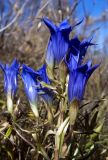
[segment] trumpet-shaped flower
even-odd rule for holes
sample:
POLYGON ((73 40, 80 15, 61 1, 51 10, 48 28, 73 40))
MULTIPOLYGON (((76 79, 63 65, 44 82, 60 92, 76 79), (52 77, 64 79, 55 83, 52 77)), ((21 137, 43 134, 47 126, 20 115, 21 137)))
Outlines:
POLYGON ((50 100, 51 100, 49 92, 49 89, 45 88, 47 87, 41 86, 43 85, 39 82, 43 82, 42 81, 48 84, 50 84, 50 81, 47 76, 46 71, 46 65, 43 65, 39 70, 35 71, 31 68, 25 65, 23 65, 22 70, 22 78, 24 83, 25 89, 25 91, 29 100, 31 107, 32 110, 36 117, 38 117, 39 116, 37 107, 38 97, 39 93, 42 92, 42 97, 48 102, 50 100))
MULTIPOLYGON (((51 34, 48 44, 48 46, 46 52, 46 61, 47 65, 51 68, 53 68, 55 64, 59 64, 62 61, 68 50, 69 42, 69 35, 72 30, 72 29, 74 26, 73 27, 69 24, 68 19, 65 19, 65 20, 61 22, 59 26, 55 25, 52 21, 47 18, 43 18, 43 21, 49 29, 51 34)), ((75 25, 75 26, 81 23, 82 21, 75 25)))
POLYGON ((37 117, 39 116, 37 107, 38 93, 36 86, 37 84, 38 86, 36 79, 38 77, 38 73, 36 72, 31 68, 25 65, 23 65, 22 68, 22 79, 24 83, 25 91, 27 96, 32 110, 35 116, 37 117))
POLYGON ((20 66, 16 59, 15 59, 11 65, 10 67, 8 64, 4 65, 5 64, 0 64, 0 66, 2 70, 4 73, 4 89, 6 93, 7 97, 7 104, 8 110, 11 114, 13 110, 13 98, 17 90, 17 81, 19 68, 20 66))
POLYGON ((68 69, 72 71, 74 69, 75 69, 80 65, 81 65, 83 59, 86 53, 88 47, 95 44, 91 43, 91 39, 86 39, 80 42, 80 40, 76 37, 74 37, 74 38, 70 40, 69 47, 69 51, 65 59, 65 61, 68 67, 68 69))
POLYGON ((69 73, 69 77, 68 88, 68 98, 69 102, 72 102, 73 98, 74 99, 80 100, 79 101, 83 99, 83 97, 86 85, 89 78, 93 72, 99 65, 94 65, 96 66, 91 67, 92 63, 91 65, 91 61, 87 61, 89 62, 75 69, 69 73))

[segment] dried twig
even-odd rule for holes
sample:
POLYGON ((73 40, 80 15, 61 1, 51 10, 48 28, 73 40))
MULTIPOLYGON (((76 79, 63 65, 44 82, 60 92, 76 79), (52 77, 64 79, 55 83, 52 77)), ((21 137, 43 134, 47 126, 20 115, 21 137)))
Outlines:
POLYGON ((40 8, 37 14, 38 17, 39 15, 43 10, 49 3, 51 0, 49 0, 41 7, 43 8, 40 8))
POLYGON ((28 1, 26 1, 16 15, 9 24, 8 24, 4 27, 0 29, 0 32, 2 32, 7 29, 13 24, 15 23, 15 22, 21 14, 25 7, 28 1))
POLYGON ((14 128, 15 131, 21 139, 22 139, 34 149, 35 149, 35 146, 30 142, 23 136, 22 136, 16 128, 14 128))

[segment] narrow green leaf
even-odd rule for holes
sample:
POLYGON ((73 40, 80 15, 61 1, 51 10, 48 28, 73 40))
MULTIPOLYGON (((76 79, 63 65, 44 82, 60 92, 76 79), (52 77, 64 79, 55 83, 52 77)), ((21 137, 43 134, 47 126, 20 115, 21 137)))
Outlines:
POLYGON ((40 152, 46 160, 50 160, 50 159, 45 150, 41 145, 40 148, 40 152))
POLYGON ((13 129, 11 125, 6 132, 5 136, 4 134, 4 139, 8 138, 10 136, 13 129))
POLYGON ((62 133, 65 127, 69 121, 69 117, 67 117, 63 123, 62 123, 58 129, 57 133, 55 134, 60 135, 62 133))
POLYGON ((9 151, 7 151, 7 153, 11 160, 13 160, 13 157, 11 152, 9 151))
POLYGON ((59 153, 61 157, 62 155, 61 156, 62 153, 62 148, 64 140, 65 135, 69 125, 69 122, 68 122, 60 136, 59 149, 59 153))
POLYGON ((55 139, 55 143, 56 147, 59 152, 59 154, 61 154, 63 142, 64 142, 64 137, 68 128, 69 124, 69 118, 68 116, 62 124, 61 124, 56 133, 55 139))
POLYGON ((42 81, 43 82, 40 82, 42 85, 43 86, 53 90, 56 90, 56 87, 53 86, 46 83, 42 81))

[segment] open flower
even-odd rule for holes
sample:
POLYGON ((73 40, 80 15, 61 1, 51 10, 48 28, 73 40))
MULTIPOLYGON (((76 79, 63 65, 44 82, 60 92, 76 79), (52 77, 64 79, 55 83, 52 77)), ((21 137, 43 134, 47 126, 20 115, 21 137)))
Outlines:
POLYGON ((86 85, 89 78, 93 72, 99 65, 96 65, 92 67, 92 65, 91 67, 92 63, 93 62, 89 61, 87 63, 75 69, 69 73, 69 77, 68 88, 68 98, 69 102, 71 102, 75 99, 79 100, 79 101, 83 99, 83 97, 86 85))
POLYGON ((43 21, 49 29, 51 34, 48 44, 48 46, 46 52, 46 61, 47 65, 51 68, 53 68, 55 64, 59 64, 62 61, 68 50, 69 42, 69 35, 72 30, 73 27, 81 23, 82 21, 77 24, 73 26, 72 26, 69 24, 68 19, 65 19, 65 20, 61 22, 59 26, 55 25, 52 21, 47 18, 43 18, 43 21))
POLYGON ((6 93, 7 97, 7 104, 8 110, 11 114, 13 110, 13 98, 17 90, 17 81, 19 68, 20 66, 16 59, 15 59, 11 65, 9 66, 8 64, 4 65, 5 64, 0 64, 0 66, 2 70, 4 73, 4 89, 6 93))
POLYGON ((65 61, 68 68, 68 69, 72 71, 74 69, 76 69, 80 64, 81 66, 82 61, 85 56, 87 50, 89 46, 94 45, 96 44, 91 43, 91 40, 93 39, 85 39, 82 41, 79 40, 78 37, 74 37, 74 38, 70 40, 68 54, 66 56, 65 61))

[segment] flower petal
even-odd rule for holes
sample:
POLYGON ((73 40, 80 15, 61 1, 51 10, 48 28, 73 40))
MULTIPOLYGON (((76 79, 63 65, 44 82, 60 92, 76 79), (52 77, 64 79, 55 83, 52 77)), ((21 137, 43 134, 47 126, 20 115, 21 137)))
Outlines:
POLYGON ((89 78, 94 71, 101 65, 99 64, 97 64, 95 65, 89 69, 87 73, 88 77, 89 78))
POLYGON ((52 34, 56 32, 57 28, 55 24, 49 19, 46 17, 45 16, 42 20, 46 25, 49 29, 52 34))
POLYGON ((60 24, 59 27, 61 32, 62 31, 67 31, 68 29, 69 34, 71 32, 72 28, 70 24, 69 23, 68 19, 64 19, 60 24))

